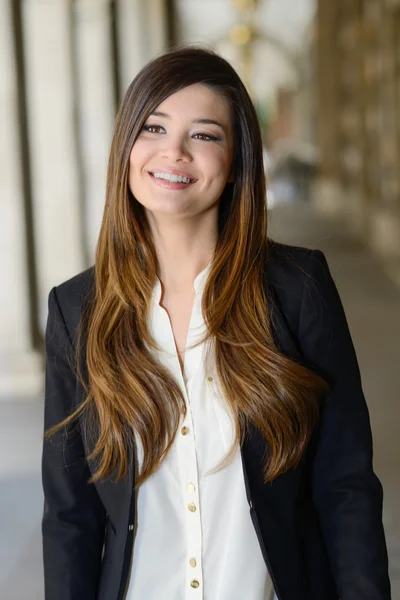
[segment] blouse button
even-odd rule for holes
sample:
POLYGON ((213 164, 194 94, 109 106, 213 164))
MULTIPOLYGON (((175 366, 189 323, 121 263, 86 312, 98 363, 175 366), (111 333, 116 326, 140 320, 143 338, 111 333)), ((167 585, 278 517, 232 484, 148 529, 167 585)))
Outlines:
POLYGON ((198 588, 200 585, 199 581, 195 579, 191 581, 190 585, 194 588, 198 588))
POLYGON ((196 559, 194 558, 190 558, 189 562, 191 567, 196 567, 197 563, 196 559))
POLYGON ((182 435, 187 435, 189 431, 189 428, 185 426, 181 428, 181 431, 182 435))
POLYGON ((194 503, 190 503, 188 504, 188 508, 191 512, 195 512, 196 510, 196 505, 194 503))
POLYGON ((207 379, 208 382, 212 382, 213 381, 213 377, 211 376, 210 375, 207 379))

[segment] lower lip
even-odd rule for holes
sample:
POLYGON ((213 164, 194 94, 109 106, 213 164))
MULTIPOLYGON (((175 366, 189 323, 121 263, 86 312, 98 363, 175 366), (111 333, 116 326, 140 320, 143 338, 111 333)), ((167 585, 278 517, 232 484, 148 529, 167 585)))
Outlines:
POLYGON ((149 174, 151 178, 154 182, 157 185, 164 188, 175 190, 182 190, 186 189, 194 183, 195 182, 188 183, 176 182, 172 182, 168 180, 154 177, 155 176, 150 173, 149 174))

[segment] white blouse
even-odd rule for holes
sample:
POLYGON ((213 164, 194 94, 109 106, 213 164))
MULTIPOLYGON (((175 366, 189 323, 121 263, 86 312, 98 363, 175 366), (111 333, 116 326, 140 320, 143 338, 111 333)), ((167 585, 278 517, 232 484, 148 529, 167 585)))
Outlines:
MULTIPOLYGON (((181 370, 168 313, 159 304, 161 296, 161 285, 158 278, 153 292, 150 319, 151 332, 161 349, 157 354, 158 359, 167 367, 180 386, 186 402, 187 411, 170 452, 162 465, 137 491, 137 522, 127 600, 249 600, 272 600, 273 588, 250 516, 239 447, 228 467, 214 474, 208 473, 227 453, 233 443, 234 429, 228 406, 221 392, 211 348, 209 361, 205 360, 205 344, 190 348, 204 331, 205 326, 201 309, 202 294, 209 270, 210 264, 195 278, 194 285, 196 293, 189 326, 183 376, 181 370)), ((138 465, 141 469, 143 455, 140 440, 136 439, 138 465)))

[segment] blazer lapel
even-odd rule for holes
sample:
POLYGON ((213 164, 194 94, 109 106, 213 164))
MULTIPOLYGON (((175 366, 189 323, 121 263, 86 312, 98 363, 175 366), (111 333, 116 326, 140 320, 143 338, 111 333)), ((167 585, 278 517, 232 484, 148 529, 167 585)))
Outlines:
MULTIPOLYGON (((295 530, 291 521, 293 514, 293 490, 298 487, 301 474, 300 469, 291 470, 269 483, 264 483, 262 474, 265 459, 268 454, 268 445, 265 439, 254 426, 250 424, 241 451, 244 476, 247 496, 250 507, 250 512, 263 554, 275 587, 281 597, 288 597, 286 587, 293 585, 301 590, 302 573, 295 550, 297 540, 291 539, 295 530), (286 576, 282 576, 282 567, 286 568, 286 576)), ((293 359, 301 362, 301 353, 292 329, 283 312, 276 292, 270 285, 267 291, 269 305, 271 312, 271 323, 274 340, 280 352, 293 359)))
MULTIPOLYGON (((121 526, 127 531, 132 520, 133 508, 134 473, 135 469, 135 457, 132 457, 130 469, 126 477, 117 482, 115 476, 111 476, 94 484, 110 520, 114 527, 118 529, 121 526)), ((85 447, 86 456, 88 456, 93 452, 96 442, 96 437, 92 427, 85 427, 85 415, 80 415, 80 421, 82 434, 85 447)), ((82 372, 87 382, 87 367, 84 353, 82 353, 80 367, 82 372)), ((98 460, 88 461, 88 466, 92 476, 98 468, 99 464, 98 460)), ((84 389, 80 382, 78 384, 78 397, 84 398, 84 389)))
MULTIPOLYGON (((262 470, 268 448, 267 443, 262 435, 254 426, 250 425, 242 447, 242 457, 245 479, 247 496, 250 506, 252 496, 257 489, 263 490, 267 488, 262 479, 262 470)), ((271 312, 271 320, 272 332, 275 343, 280 352, 294 360, 301 361, 301 354, 297 341, 291 333, 292 329, 285 316, 280 305, 278 296, 272 286, 268 286, 267 290, 267 294, 269 305, 271 312)))
MULTIPOLYGON (((122 530, 128 531, 128 526, 131 524, 133 507, 132 504, 134 499, 133 495, 134 487, 134 460, 132 460, 128 474, 124 478, 117 482, 112 474, 109 478, 94 483, 95 486, 105 509, 112 524, 118 531, 122 526, 122 530)), ((95 439, 87 437, 85 441, 85 445, 87 456, 93 451, 95 444, 95 439)), ((89 470, 93 476, 98 467, 98 460, 93 461, 88 461, 89 470)))
MULTIPOLYGON (((128 524, 131 524, 133 508, 134 470, 135 462, 133 457, 128 475, 117 483, 113 476, 94 484, 111 522, 113 526, 117 528, 121 525, 128 530, 128 524)), ((78 329, 78 324, 82 314, 86 312, 87 304, 92 299, 94 290, 94 270, 93 268, 88 271, 87 280, 82 291, 80 301, 71 315, 71 324, 76 337, 78 329)), ((82 434, 85 447, 86 456, 90 455, 94 449, 96 441, 95 434, 90 434, 93 428, 85 427, 85 416, 81 416, 80 421, 82 434)), ((82 351, 80 357, 80 369, 85 381, 88 381, 87 365, 84 351, 82 351)), ((79 404, 85 396, 85 394, 82 384, 78 381, 77 388, 77 404, 79 404)), ((92 476, 98 468, 98 461, 88 461, 88 466, 92 476)), ((85 333, 81 341, 81 348, 85 349, 87 341, 85 333)))

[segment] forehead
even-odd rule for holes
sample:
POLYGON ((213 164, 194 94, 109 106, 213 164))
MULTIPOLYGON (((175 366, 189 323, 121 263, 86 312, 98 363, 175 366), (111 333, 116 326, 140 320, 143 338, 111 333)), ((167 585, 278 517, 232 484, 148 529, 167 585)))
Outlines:
POLYGON ((159 104, 155 110, 166 113, 170 116, 178 115, 182 118, 191 118, 195 119, 202 118, 210 118, 221 119, 228 125, 231 120, 231 109, 230 104, 227 98, 219 92, 210 88, 203 84, 198 83, 186 87, 172 94, 159 104))

